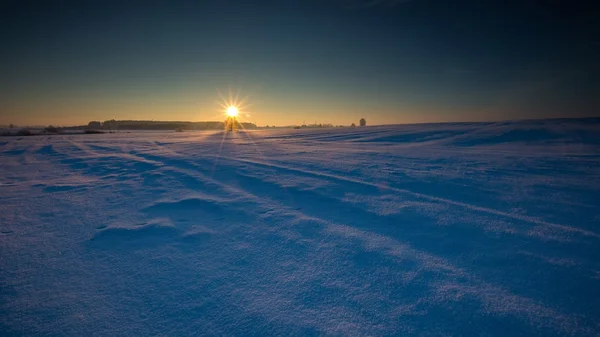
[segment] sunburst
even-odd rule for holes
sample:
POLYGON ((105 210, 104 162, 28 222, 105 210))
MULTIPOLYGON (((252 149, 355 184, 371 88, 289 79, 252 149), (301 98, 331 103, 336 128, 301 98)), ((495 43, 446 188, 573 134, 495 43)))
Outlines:
POLYGON ((227 118, 245 119, 250 116, 248 109, 250 106, 248 103, 248 95, 240 99, 240 94, 239 89, 234 96, 230 88, 227 98, 219 91, 218 92, 220 99, 219 104, 222 110, 221 110, 227 118))
POLYGON ((235 106, 232 105, 227 108, 226 113, 228 117, 237 117, 239 114, 239 109, 235 106))

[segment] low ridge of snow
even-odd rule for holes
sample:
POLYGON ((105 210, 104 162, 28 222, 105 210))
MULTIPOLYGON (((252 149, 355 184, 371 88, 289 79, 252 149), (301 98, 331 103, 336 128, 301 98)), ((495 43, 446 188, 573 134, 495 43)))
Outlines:
POLYGON ((320 334, 343 335, 600 335, 600 125, 599 121, 556 120, 500 123, 442 124, 312 130, 268 130, 241 132, 128 133, 7 138, 0 143, 0 335, 309 335, 320 334))

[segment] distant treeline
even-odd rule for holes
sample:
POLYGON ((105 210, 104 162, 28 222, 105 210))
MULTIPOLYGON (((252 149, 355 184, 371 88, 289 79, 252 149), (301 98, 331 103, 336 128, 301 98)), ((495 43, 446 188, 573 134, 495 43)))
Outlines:
MULTIPOLYGON (((89 122, 87 126, 68 127, 64 129, 80 129, 103 130, 184 130, 221 130, 225 128, 224 122, 196 122, 174 121, 151 121, 129 120, 108 120, 103 122, 95 121, 89 122)), ((256 129, 257 127, 254 123, 240 122, 241 127, 244 129, 256 129)))

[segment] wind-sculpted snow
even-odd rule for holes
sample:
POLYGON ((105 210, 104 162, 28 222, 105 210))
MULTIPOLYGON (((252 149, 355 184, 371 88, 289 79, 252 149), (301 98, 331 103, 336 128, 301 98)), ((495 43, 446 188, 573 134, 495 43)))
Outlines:
POLYGON ((312 130, 266 130, 243 132, 148 132, 40 137, 8 138, 0 143, 0 335, 321 335, 600 335, 600 122, 596 120, 555 120, 541 121, 469 124, 439 124, 312 130))

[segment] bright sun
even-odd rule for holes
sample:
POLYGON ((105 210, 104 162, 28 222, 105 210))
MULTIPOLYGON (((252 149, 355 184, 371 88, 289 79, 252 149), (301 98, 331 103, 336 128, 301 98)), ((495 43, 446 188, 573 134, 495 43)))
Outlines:
POLYGON ((226 114, 230 117, 236 117, 239 113, 239 111, 237 107, 235 106, 229 106, 226 111, 226 114))

